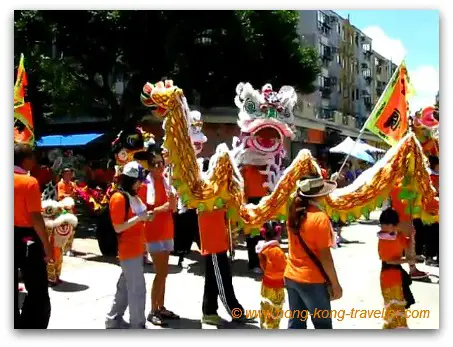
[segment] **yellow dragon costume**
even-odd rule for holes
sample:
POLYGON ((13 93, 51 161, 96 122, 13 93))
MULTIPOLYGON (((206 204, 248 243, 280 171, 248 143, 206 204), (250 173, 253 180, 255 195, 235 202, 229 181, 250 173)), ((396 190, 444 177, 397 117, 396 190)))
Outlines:
MULTIPOLYGON (((189 108, 183 92, 170 81, 151 84, 146 106, 156 107, 154 114, 165 122, 163 126, 165 130, 164 147, 168 150, 170 159, 174 166, 173 175, 173 183, 183 201, 190 208, 197 208, 202 211, 223 208, 228 208, 228 217, 231 221, 254 228, 259 228, 267 221, 275 219, 283 221, 287 219, 287 207, 291 197, 296 188, 296 182, 303 177, 315 173, 320 174, 320 169, 308 150, 301 150, 291 164, 283 173, 271 194, 262 198, 258 204, 246 204, 244 197, 243 180, 227 146, 223 144, 219 145, 211 161, 208 173, 201 175, 189 134, 189 108)), ((438 222, 438 212, 439 206, 434 187, 430 183, 429 175, 420 144, 413 133, 408 133, 398 144, 389 150, 381 161, 365 172, 350 186, 336 190, 324 199, 323 206, 328 215, 334 220, 351 221, 367 215, 377 207, 381 205, 396 181, 403 180, 407 191, 405 198, 412 201, 413 215, 419 217, 426 223, 438 222)))

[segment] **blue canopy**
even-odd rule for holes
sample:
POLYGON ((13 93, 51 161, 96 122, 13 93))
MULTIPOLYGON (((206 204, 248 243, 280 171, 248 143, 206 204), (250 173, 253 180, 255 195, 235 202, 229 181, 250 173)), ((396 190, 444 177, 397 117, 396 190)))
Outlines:
POLYGON ((104 134, 101 133, 93 133, 89 134, 83 134, 61 135, 56 135, 44 136, 36 142, 38 147, 67 147, 82 146, 87 144, 98 138, 104 134))

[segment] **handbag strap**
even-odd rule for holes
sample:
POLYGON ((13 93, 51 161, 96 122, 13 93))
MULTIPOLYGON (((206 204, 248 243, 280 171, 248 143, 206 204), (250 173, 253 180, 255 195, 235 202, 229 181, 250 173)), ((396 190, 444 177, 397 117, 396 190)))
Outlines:
POLYGON ((308 246, 303 239, 300 234, 300 232, 296 232, 298 233, 293 233, 297 236, 300 243, 303 248, 312 261, 321 273, 325 280, 328 285, 331 286, 331 281, 329 277, 323 267, 319 259, 318 258, 308 246))

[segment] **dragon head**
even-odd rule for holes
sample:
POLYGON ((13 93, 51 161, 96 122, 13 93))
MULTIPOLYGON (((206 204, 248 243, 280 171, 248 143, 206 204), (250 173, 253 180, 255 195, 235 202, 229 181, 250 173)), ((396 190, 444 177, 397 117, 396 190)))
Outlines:
POLYGON ((166 81, 161 81, 154 84, 147 82, 143 88, 140 98, 143 105, 153 109, 155 115, 160 118, 165 118, 167 113, 174 105, 178 100, 177 96, 183 96, 182 90, 177 87, 173 85, 173 80, 164 80, 166 81))
POLYGON ((145 168, 147 168, 147 149, 150 145, 155 144, 154 135, 144 131, 142 128, 136 127, 130 131, 126 130, 121 131, 113 142, 112 145, 112 150, 115 156, 117 166, 122 167, 127 163, 136 160, 145 168))
POLYGON ((159 118, 164 119, 166 116, 168 111, 174 108, 175 105, 182 100, 185 105, 184 111, 189 129, 189 135, 196 154, 201 153, 204 144, 207 140, 206 136, 203 134, 202 129, 203 124, 200 112, 196 111, 189 111, 185 98, 181 89, 175 86, 171 80, 164 81, 158 82, 156 84, 146 83, 142 90, 141 97, 142 104, 145 106, 153 109, 153 114, 159 118))
POLYGON ((294 116, 293 111, 297 101, 297 96, 293 87, 288 86, 284 86, 276 93, 270 84, 266 84, 259 90, 255 90, 250 83, 244 83, 240 82, 236 88, 235 104, 239 109, 239 117, 238 124, 242 133, 249 137, 245 146, 266 154, 277 154, 283 149, 284 137, 293 139, 295 135, 292 126, 294 122, 294 116))

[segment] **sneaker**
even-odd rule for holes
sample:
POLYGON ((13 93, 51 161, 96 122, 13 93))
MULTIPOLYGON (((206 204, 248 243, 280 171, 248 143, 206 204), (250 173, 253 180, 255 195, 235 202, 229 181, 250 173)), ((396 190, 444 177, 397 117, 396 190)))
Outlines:
POLYGON ((238 318, 234 318, 233 317, 232 322, 239 324, 249 324, 258 322, 253 318, 248 318, 243 315, 242 316, 238 318))
POLYGON ((428 277, 428 273, 421 271, 416 268, 410 272, 410 274, 411 278, 415 280, 419 279, 423 279, 427 277, 428 277))
POLYGON ((164 322, 164 319, 160 313, 161 312, 154 311, 156 312, 150 312, 147 318, 147 322, 148 321, 154 325, 164 327, 168 325, 168 324, 164 322))
POLYGON ((202 324, 213 325, 217 326, 221 325, 222 321, 222 319, 219 315, 215 314, 211 315, 203 315, 201 321, 202 324))
POLYGON ((130 328, 130 324, 126 322, 123 318, 124 317, 116 317, 114 318, 106 318, 105 323, 106 330, 107 329, 128 329, 130 328))

